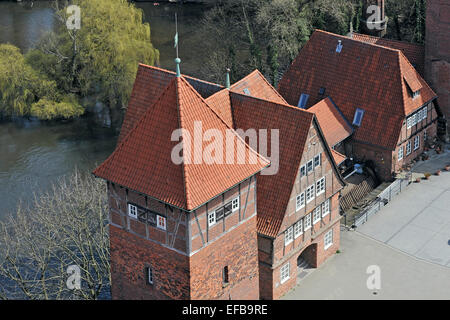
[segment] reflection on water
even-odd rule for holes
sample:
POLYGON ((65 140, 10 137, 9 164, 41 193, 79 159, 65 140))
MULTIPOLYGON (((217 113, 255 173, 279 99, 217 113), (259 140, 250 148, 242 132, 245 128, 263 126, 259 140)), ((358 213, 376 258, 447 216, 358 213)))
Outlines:
POLYGON ((70 173, 76 168, 83 172, 89 172, 98 164, 105 160, 115 147, 116 139, 111 130, 97 128, 93 130, 89 129, 88 121, 84 119, 65 124, 42 124, 38 121, 20 120, 14 122, 0 123, 0 217, 3 217, 13 210, 21 199, 25 201, 32 199, 34 193, 38 193, 49 188, 52 182, 61 177, 70 173))
MULTIPOLYGON (((0 123, 0 218, 15 210, 19 201, 29 202, 33 198, 33 194, 48 190, 49 186, 59 177, 69 174, 76 168, 86 172, 90 171, 98 164, 105 160, 114 149, 117 140, 108 130, 93 128, 85 118, 77 121, 65 124, 43 124, 38 121, 18 120, 11 122, 0 123)), ((162 4, 158 6, 143 2, 135 4, 144 10, 144 19, 151 24, 152 42, 160 51, 161 60, 160 64, 163 68, 174 69, 175 51, 173 47, 173 39, 175 31, 174 12, 178 13, 179 47, 183 73, 196 75, 202 59, 206 54, 201 48, 201 42, 206 40, 197 32, 204 7, 200 5, 186 5, 162 4)), ((24 52, 35 44, 40 35, 52 29, 54 20, 51 1, 35 1, 31 9, 28 3, 6 2, 1 1, 0 6, 0 43, 9 42, 21 48, 24 52)))

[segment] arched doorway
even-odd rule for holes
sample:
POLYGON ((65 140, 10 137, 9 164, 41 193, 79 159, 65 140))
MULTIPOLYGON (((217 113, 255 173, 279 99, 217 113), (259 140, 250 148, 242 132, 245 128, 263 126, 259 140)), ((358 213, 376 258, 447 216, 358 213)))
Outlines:
POLYGON ((317 244, 313 243, 303 250, 297 259, 297 281, 301 281, 304 278, 315 268, 317 259, 316 256, 317 248, 317 244))

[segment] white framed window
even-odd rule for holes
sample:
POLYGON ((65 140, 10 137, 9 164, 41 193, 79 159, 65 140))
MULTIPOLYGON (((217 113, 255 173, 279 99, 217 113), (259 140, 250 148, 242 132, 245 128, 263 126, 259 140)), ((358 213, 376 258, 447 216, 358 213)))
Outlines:
POLYGON ((208 213, 208 225, 211 226, 215 224, 216 222, 216 216, 215 211, 211 211, 213 212, 208 213))
POLYGON ((158 215, 157 216, 157 227, 161 229, 166 230, 166 218, 162 216, 158 215))
POLYGON ((153 283, 153 269, 150 267, 146 267, 146 271, 145 269, 146 275, 146 280, 147 284, 148 284, 152 285, 153 283))
POLYGON ((136 206, 132 204, 128 204, 128 215, 133 218, 137 219, 138 209, 137 211, 137 206, 136 206))
POLYGON ((324 239, 324 248, 325 250, 329 248, 333 243, 333 230, 331 229, 325 234, 324 239))
POLYGON ((314 168, 315 168, 321 165, 321 155, 320 153, 314 157, 314 168))
POLYGON ((315 195, 315 186, 314 184, 310 186, 306 189, 306 203, 308 203, 312 201, 314 199, 315 195))
POLYGON ((330 199, 327 199, 322 205, 322 217, 324 217, 330 213, 330 199))
POLYGON ((418 134, 414 139, 414 150, 417 150, 420 146, 420 137, 418 134))
POLYGON ((422 120, 427 118, 428 109, 426 105, 422 110, 422 120))
POLYGON ((313 224, 315 224, 321 220, 321 208, 320 206, 316 208, 315 208, 313 212, 313 224))
POLYGON ((293 240, 293 226, 289 227, 285 232, 285 245, 286 245, 290 244, 293 240))
POLYGON ((234 212, 239 209, 239 197, 238 197, 232 200, 232 212, 234 212))
POLYGON ((307 174, 311 173, 314 169, 314 164, 313 160, 309 160, 307 163, 307 174))
POLYGON ((280 272, 280 282, 283 283, 287 281, 290 277, 290 264, 289 262, 287 263, 281 267, 280 272))
POLYGON ((406 147, 406 155, 409 155, 411 152, 411 141, 408 141, 406 147))
POLYGON ((302 165, 300 168, 300 177, 306 176, 306 165, 302 165))
POLYGON ((320 195, 321 193, 325 192, 325 177, 323 177, 317 181, 316 184, 316 195, 320 195))
POLYGON ((403 146, 400 146, 399 150, 398 151, 398 161, 402 160, 404 155, 404 150, 403 146))
POLYGON ((300 220, 295 223, 294 228, 294 238, 298 238, 299 236, 303 234, 303 222, 301 218, 300 220))
POLYGON ((296 211, 297 211, 305 206, 305 194, 303 191, 301 194, 297 195, 296 200, 296 211))
POLYGON ((311 213, 310 213, 304 217, 304 231, 305 231, 311 228, 311 213))

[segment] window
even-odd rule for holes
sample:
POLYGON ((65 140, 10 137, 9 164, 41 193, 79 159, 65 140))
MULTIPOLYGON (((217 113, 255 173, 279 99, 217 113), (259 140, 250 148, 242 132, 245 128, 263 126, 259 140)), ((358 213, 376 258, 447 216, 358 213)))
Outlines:
POLYGON ((311 160, 307 162, 307 174, 311 173, 314 169, 313 162, 313 160, 311 160))
POLYGON ((403 146, 400 146, 399 150, 398 151, 398 161, 402 160, 403 158, 404 153, 404 149, 403 146))
POLYGON ((161 229, 166 230, 166 218, 162 216, 158 215, 157 216, 157 227, 161 229))
POLYGON ((249 89, 248 88, 244 88, 243 91, 245 95, 249 95, 250 97, 251 94, 249 89))
POLYGON ((408 141, 406 147, 406 155, 409 155, 411 152, 411 141, 408 141))
POLYGON ((418 97, 419 95, 420 97, 420 90, 413 92, 412 98, 414 99, 418 97))
POLYGON ((280 282, 283 283, 287 281, 290 277, 290 264, 289 262, 287 263, 281 267, 280 272, 280 282))
POLYGON ((300 178, 304 176, 306 176, 306 165, 302 165, 300 168, 300 178))
POLYGON ((316 184, 316 195, 320 195, 321 193, 325 192, 325 177, 323 177, 317 181, 316 184))
POLYGON ((419 148, 420 144, 420 137, 418 134, 414 139, 414 150, 417 150, 419 148))
POLYGON ((216 222, 216 213, 217 212, 213 211, 208 214, 208 222, 209 226, 211 226, 215 224, 216 222))
POLYGON ((315 156, 314 159, 314 168, 315 168, 321 165, 321 154, 319 154, 315 156))
POLYGON ((232 211, 234 212, 239 209, 239 198, 236 198, 232 200, 232 211))
POLYGON ((322 218, 329 214, 330 212, 330 199, 327 199, 322 205, 322 218))
POLYGON ((322 87, 319 89, 319 95, 324 95, 325 94, 326 88, 322 87))
POLYGON ((313 224, 315 224, 321 220, 321 208, 320 206, 316 208, 315 209, 313 212, 313 224))
POLYGON ((362 119, 365 111, 359 108, 357 108, 355 112, 353 121, 353 125, 360 126, 361 126, 362 119))
POLYGON ((299 195, 297 195, 296 200, 296 211, 297 211, 305 206, 305 194, 304 192, 299 195))
POLYGON ((407 120, 407 129, 411 128, 412 126, 412 117, 408 117, 407 120))
POLYGON ((133 218, 137 219, 137 212, 138 214, 137 206, 130 204, 128 204, 128 215, 133 218))
POLYGON ((293 228, 292 226, 288 228, 285 232, 285 245, 287 245, 293 241, 293 228))
POLYGON ((325 234, 324 239, 324 248, 325 250, 329 248, 333 243, 333 230, 331 229, 325 234))
POLYGON ((427 118, 427 114, 428 110, 426 105, 422 110, 422 120, 427 118))
POLYGON ((302 109, 304 109, 306 106, 307 102, 309 98, 309 95, 304 93, 302 94, 301 95, 298 103, 298 107, 302 109))
POLYGON ((229 282, 229 273, 228 266, 225 266, 223 269, 223 282, 224 284, 228 284, 229 282))
POLYGON ((152 285, 153 283, 153 271, 151 267, 146 267, 145 271, 146 275, 146 280, 147 284, 152 285))
POLYGON ((309 213, 309 214, 305 216, 304 221, 304 229, 305 231, 311 228, 311 213, 309 213))
POLYGON ((294 238, 298 238, 302 233, 303 235, 303 222, 304 221, 300 220, 296 223, 295 222, 294 229, 294 238))
POLYGON ((314 188, 315 188, 314 184, 310 186, 306 189, 306 201, 307 203, 311 202, 314 198, 315 197, 315 193, 314 188))

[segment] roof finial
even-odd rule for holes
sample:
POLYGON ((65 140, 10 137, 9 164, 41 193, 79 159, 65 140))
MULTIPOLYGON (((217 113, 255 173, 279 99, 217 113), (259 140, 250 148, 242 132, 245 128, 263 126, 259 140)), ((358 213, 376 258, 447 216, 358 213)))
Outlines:
POLYGON ((226 85, 227 89, 230 89, 231 85, 230 84, 230 70, 231 69, 227 68, 226 81, 226 85))
POLYGON ((175 17, 176 33, 174 39, 174 46, 176 49, 176 57, 175 61, 176 65, 176 76, 179 77, 181 76, 180 67, 181 59, 179 58, 178 51, 178 37, 177 20, 177 13, 175 13, 175 17))
POLYGON ((175 57, 176 69, 176 76, 179 77, 181 76, 180 67, 181 59, 177 57, 176 59, 175 57))

